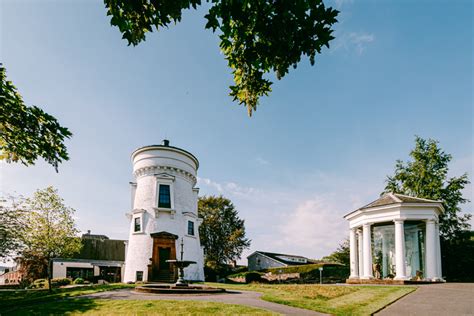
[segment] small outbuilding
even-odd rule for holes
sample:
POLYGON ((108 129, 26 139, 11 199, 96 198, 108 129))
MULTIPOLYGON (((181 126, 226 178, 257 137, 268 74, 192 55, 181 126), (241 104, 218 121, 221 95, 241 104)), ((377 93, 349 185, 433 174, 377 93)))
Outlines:
POLYGON ((125 259, 126 246, 127 240, 113 240, 104 235, 98 235, 90 234, 89 230, 88 233, 82 235, 82 247, 80 252, 76 254, 71 258, 56 258, 52 260, 52 274, 53 278, 68 278, 72 279, 81 278, 93 282, 100 280, 104 280, 110 282, 120 282, 123 278, 123 271, 125 259))
POLYGON ((343 217, 349 221, 350 231, 350 276, 347 283, 370 283, 379 280, 402 283, 413 281, 422 282, 442 282, 441 258, 439 232, 439 217, 444 211, 442 202, 392 193, 388 193, 373 202, 354 211, 343 217))
POLYGON ((283 254, 267 252, 260 251, 256 251, 247 257, 248 261, 248 271, 255 271, 264 270, 270 268, 284 267, 296 265, 302 265, 306 264, 313 263, 313 261, 303 256, 283 254))

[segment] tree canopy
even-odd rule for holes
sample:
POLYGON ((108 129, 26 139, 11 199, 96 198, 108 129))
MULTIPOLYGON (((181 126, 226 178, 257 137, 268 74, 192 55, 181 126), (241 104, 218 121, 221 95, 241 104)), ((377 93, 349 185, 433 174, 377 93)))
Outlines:
POLYGON ((310 63, 314 65, 316 53, 320 54, 324 46, 329 47, 329 42, 333 39, 331 27, 337 22, 338 11, 330 7, 326 7, 322 0, 301 0, 297 1, 269 0, 243 0, 239 1, 223 0, 150 0, 104 0, 108 15, 112 15, 110 23, 118 28, 130 45, 137 45, 146 39, 146 34, 181 21, 183 9, 197 8, 204 2, 208 3, 209 9, 205 17, 207 21, 205 28, 214 32, 218 31, 221 49, 232 71, 235 83, 230 88, 230 96, 246 107, 250 117, 257 108, 259 98, 270 93, 272 83, 265 75, 273 72, 279 80, 288 73, 290 67, 296 68, 303 56, 309 57, 310 63))
POLYGON ((21 250, 22 246, 21 238, 24 232, 26 225, 25 217, 24 200, 22 197, 7 196, 1 198, 0 211, 0 258, 8 258, 15 255, 21 250))
MULTIPOLYGON (((57 190, 52 187, 48 187, 42 190, 37 190, 32 198, 26 199, 26 220, 28 224, 22 237, 24 248, 21 254, 25 261, 31 258, 36 262, 49 263, 51 259, 60 257, 65 258, 72 256, 74 253, 79 252, 82 246, 81 240, 78 236, 79 231, 76 227, 73 215, 75 210, 65 205, 63 200, 58 194, 57 190)), ((48 268, 48 279, 50 282, 51 272, 48 268)))
POLYGON ((69 159, 67 150, 64 141, 72 135, 68 129, 60 125, 57 119, 45 112, 37 106, 26 106, 21 96, 12 82, 7 79, 6 70, 0 63, 0 160, 5 160, 8 162, 20 162, 26 165, 33 165, 39 157, 43 158, 57 170, 59 162, 69 159))
POLYGON ((396 161, 394 176, 387 176, 387 182, 384 193, 389 192, 399 193, 417 197, 443 201, 445 211, 440 217, 440 233, 445 240, 453 240, 460 237, 464 231, 470 228, 469 220, 471 216, 470 214, 461 214, 461 205, 469 201, 462 196, 462 191, 469 182, 467 172, 458 177, 452 177, 448 178, 449 163, 452 159, 451 155, 444 152, 439 146, 437 141, 430 139, 426 140, 416 136, 415 143, 415 147, 410 153, 411 161, 404 162, 400 160, 396 161))
POLYGON ((327 256, 322 258, 323 261, 334 262, 349 266, 350 262, 350 252, 349 239, 345 239, 333 253, 327 256))
POLYGON ((199 198, 198 205, 198 215, 203 221, 199 228, 200 240, 204 249, 206 265, 213 268, 227 264, 239 259, 244 249, 250 247, 250 240, 245 237, 245 228, 244 221, 238 217, 238 213, 231 201, 223 196, 206 196, 199 198))

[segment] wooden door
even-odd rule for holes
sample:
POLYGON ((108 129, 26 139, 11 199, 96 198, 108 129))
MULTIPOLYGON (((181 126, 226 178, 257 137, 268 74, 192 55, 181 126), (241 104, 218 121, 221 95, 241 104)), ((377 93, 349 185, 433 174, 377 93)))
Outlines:
POLYGON ((165 261, 170 260, 171 249, 169 248, 159 248, 159 252, 158 250, 159 256, 159 269, 160 271, 164 270, 169 271, 170 267, 170 264, 167 262, 165 261))
POLYGON ((166 232, 152 233, 151 235, 153 239, 153 248, 151 262, 149 266, 149 272, 148 281, 156 281, 159 276, 161 272, 173 273, 173 269, 169 268, 172 266, 165 261, 175 259, 176 259, 176 240, 178 236, 166 232))

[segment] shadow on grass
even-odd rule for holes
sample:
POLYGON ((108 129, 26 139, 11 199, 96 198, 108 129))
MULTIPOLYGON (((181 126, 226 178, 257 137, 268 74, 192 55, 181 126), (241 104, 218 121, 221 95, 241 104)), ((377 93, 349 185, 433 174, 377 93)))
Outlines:
POLYGON ((5 315, 63 315, 67 313, 75 312, 82 313, 89 311, 96 308, 97 304, 94 299, 80 298, 73 298, 67 299, 54 300, 42 303, 38 303, 26 306, 18 306, 7 310, 0 313, 2 316, 5 315))

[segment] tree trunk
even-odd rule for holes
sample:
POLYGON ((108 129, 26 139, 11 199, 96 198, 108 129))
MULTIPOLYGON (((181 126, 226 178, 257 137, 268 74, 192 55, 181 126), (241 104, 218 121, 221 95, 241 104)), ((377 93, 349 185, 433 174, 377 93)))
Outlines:
POLYGON ((48 286, 49 292, 52 292, 51 275, 52 271, 52 263, 51 259, 48 258, 48 265, 47 272, 48 286))

